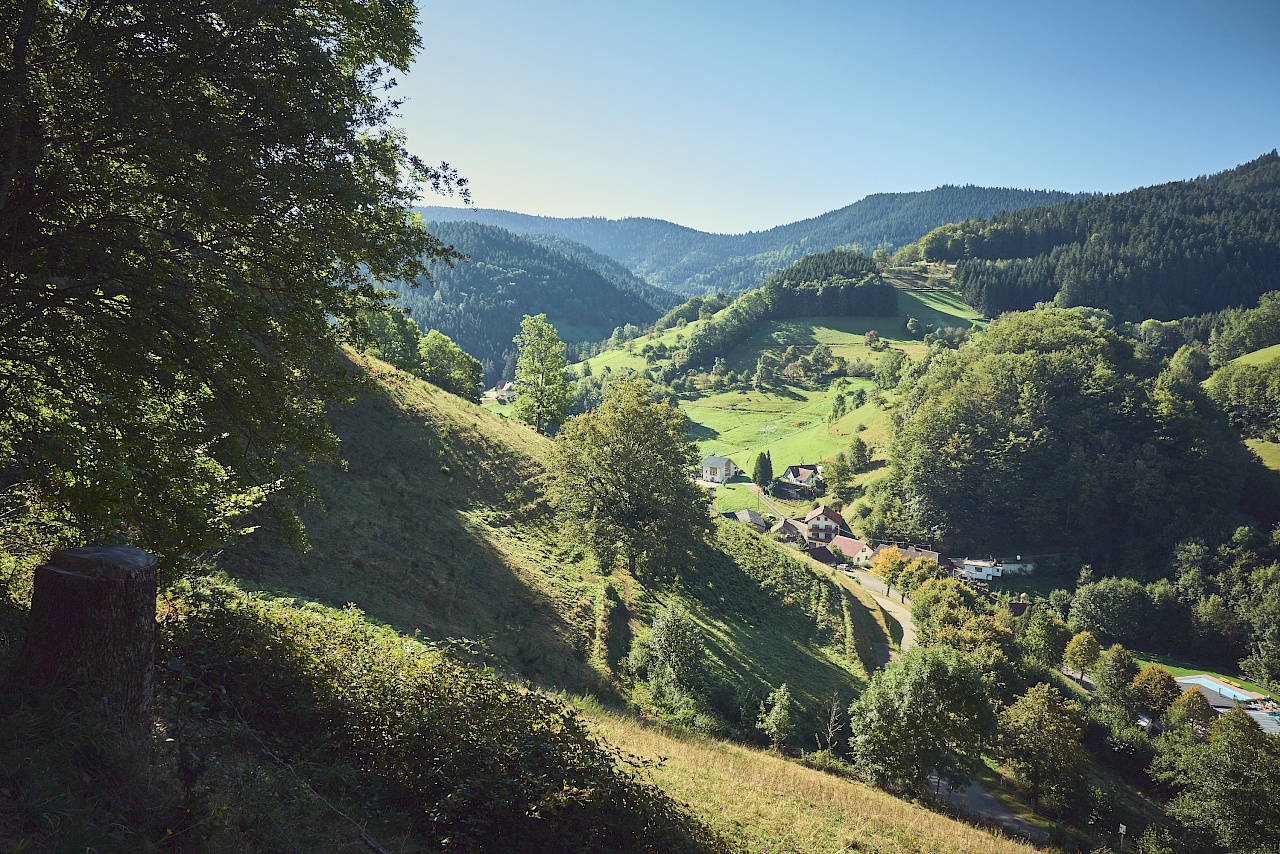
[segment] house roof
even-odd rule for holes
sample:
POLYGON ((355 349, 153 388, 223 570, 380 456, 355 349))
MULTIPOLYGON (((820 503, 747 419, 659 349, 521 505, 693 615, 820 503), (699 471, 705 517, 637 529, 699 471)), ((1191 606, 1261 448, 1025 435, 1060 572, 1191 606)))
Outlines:
POLYGON ((709 456, 702 461, 702 467, 711 467, 724 468, 728 464, 732 462, 730 458, 719 456, 709 456))
POLYGON ((845 527, 845 522, 843 518, 837 511, 826 505, 822 505, 810 511, 805 517, 805 522, 807 523, 820 516, 825 517, 834 522, 841 528, 845 527))
POLYGON ((773 526, 771 533, 790 533, 798 536, 804 534, 804 529, 795 522, 789 519, 783 519, 773 526))
MULTIPOLYGON (((909 560, 924 558, 941 564, 941 556, 939 552, 923 549, 908 545, 898 547, 904 559, 909 560)), ((885 544, 876 548, 873 554, 878 554, 883 550, 889 548, 894 547, 894 544, 885 544)), ((965 565, 972 562, 965 558, 965 565)))
POLYGON ((1011 602, 1008 603, 1008 609, 1014 617, 1020 617, 1026 611, 1030 604, 1026 602, 1011 602))
POLYGON ((832 548, 839 548, 842 553, 848 557, 853 557, 867 547, 867 544, 862 541, 855 538, 842 535, 836 535, 828 545, 832 548))
POLYGON ((818 474, 816 466, 794 465, 787 467, 784 473, 784 477, 792 477, 799 480, 805 480, 818 474))
POLYGON ((822 563, 829 564, 834 562, 834 557, 830 551, 826 546, 819 545, 808 548, 808 554, 815 559, 822 563))
POLYGON ((757 511, 750 509, 743 509, 737 511, 734 515, 739 521, 752 524, 763 529, 767 527, 767 524, 763 518, 757 511))

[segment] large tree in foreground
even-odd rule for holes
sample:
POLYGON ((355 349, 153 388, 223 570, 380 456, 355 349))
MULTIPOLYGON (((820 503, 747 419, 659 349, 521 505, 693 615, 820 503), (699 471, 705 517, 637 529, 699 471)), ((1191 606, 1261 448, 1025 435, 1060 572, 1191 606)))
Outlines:
POLYGON ((645 381, 627 380, 611 384, 599 409, 568 421, 558 434, 552 463, 551 502, 582 534, 604 568, 619 560, 633 569, 671 569, 692 541, 705 535, 711 527, 704 494, 688 475, 697 465, 697 448, 687 435, 684 414, 651 398, 651 386, 645 381))
POLYGON ((125 539, 170 556, 216 544, 233 534, 244 511, 273 493, 298 495, 305 460, 336 457, 336 441, 326 425, 322 404, 350 387, 337 350, 361 336, 360 312, 385 308, 380 282, 421 276, 426 263, 452 254, 408 215, 423 183, 448 191, 461 183, 447 166, 432 169, 408 154, 400 136, 385 127, 396 105, 385 98, 390 72, 407 68, 419 43, 413 2, 358 3, 149 0, 129 4, 22 0, 0 5, 0 395, 0 549, 12 549, 33 520, 61 525, 63 542, 125 539))

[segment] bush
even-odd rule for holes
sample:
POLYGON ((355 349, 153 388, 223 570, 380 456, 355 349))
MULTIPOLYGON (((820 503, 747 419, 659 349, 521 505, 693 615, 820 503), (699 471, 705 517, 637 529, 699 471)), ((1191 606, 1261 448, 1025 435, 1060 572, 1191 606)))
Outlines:
POLYGON ((417 832, 449 850, 610 851, 722 850, 724 845, 668 797, 618 767, 619 753, 600 745, 574 713, 557 700, 457 660, 449 651, 413 640, 367 622, 356 608, 338 610, 245 592, 226 582, 205 581, 182 585, 161 603, 161 681, 175 695, 199 699, 190 705, 210 719, 240 719, 298 768, 308 760, 349 762, 392 808, 411 818, 417 832))

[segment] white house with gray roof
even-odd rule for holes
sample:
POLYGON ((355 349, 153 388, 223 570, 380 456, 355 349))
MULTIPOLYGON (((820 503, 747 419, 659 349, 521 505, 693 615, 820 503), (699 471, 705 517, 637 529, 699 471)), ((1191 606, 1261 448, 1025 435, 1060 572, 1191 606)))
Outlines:
POLYGON ((712 483, 725 483, 739 473, 740 469, 729 458, 720 456, 709 456, 701 463, 701 480, 712 483))

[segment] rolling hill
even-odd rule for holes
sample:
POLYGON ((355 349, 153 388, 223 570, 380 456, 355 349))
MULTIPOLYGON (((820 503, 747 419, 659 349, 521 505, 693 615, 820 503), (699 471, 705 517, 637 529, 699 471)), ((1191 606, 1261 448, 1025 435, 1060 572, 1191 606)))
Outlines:
POLYGON ((868 252, 881 246, 890 248, 910 243, 937 226, 973 217, 990 216, 1003 211, 1057 203, 1073 197, 1069 193, 966 186, 944 186, 929 191, 871 195, 849 206, 811 218, 762 231, 735 235, 711 234, 658 219, 633 217, 616 220, 594 217, 568 218, 542 217, 497 210, 430 207, 420 209, 427 220, 471 222, 498 226, 520 234, 547 234, 574 241, 615 259, 649 282, 685 294, 736 293, 751 287, 805 255, 855 245, 868 252))
POLYGON ((513 340, 524 314, 546 313, 563 340, 570 344, 607 339, 615 328, 630 323, 642 325, 650 323, 680 298, 646 283, 588 249, 562 241, 529 239, 495 227, 469 223, 428 223, 428 230, 470 257, 451 266, 437 265, 431 271, 433 286, 396 285, 400 301, 424 331, 435 328, 452 339, 464 350, 481 361, 488 383, 513 376, 516 350, 513 340))
MULTIPOLYGON (((326 512, 312 511, 305 517, 314 549, 304 556, 291 552, 257 534, 224 553, 219 564, 250 590, 266 620, 307 632, 349 630, 327 620, 355 620, 305 602, 354 603, 370 621, 422 639, 474 638, 486 646, 452 641, 447 647, 548 688, 591 694, 616 705, 627 643, 664 603, 678 601, 688 609, 704 634, 710 680, 765 688, 786 681, 802 705, 797 731, 806 742, 817 726, 816 707, 836 689, 846 698, 859 690, 874 656, 870 643, 889 640, 889 621, 861 588, 733 523, 720 522, 693 575, 675 586, 648 586, 624 572, 602 577, 589 556, 561 540, 539 496, 548 439, 367 357, 351 355, 351 367, 374 380, 367 395, 331 413, 348 467, 315 472, 326 512), (822 590, 845 616, 817 604, 817 591, 822 590)), ((668 731, 585 697, 582 717, 598 736, 649 768, 641 775, 682 805, 691 818, 663 818, 706 825, 744 851, 804 851, 829 840, 885 852, 1032 850, 849 780, 802 767, 777 756, 703 735, 668 731)), ((187 636, 199 634, 189 620, 177 624, 187 636)), ((234 660, 228 678, 239 679, 234 660)), ((400 644, 412 654, 414 640, 400 644)))

